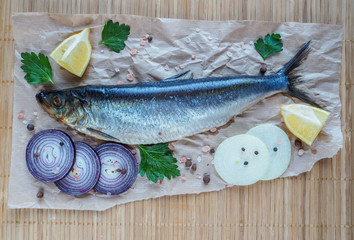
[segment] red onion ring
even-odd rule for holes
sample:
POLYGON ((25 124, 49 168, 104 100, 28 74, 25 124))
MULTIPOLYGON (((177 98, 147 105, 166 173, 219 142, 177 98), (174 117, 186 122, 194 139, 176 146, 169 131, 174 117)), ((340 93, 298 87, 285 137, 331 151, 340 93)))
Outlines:
POLYGON ((132 153, 128 149, 121 145, 116 143, 105 143, 95 148, 95 152, 96 151, 101 161, 101 174, 99 179, 94 189, 97 192, 108 195, 117 195, 122 193, 128 190, 132 186, 135 181, 137 177, 138 171, 138 165, 136 160, 132 153))
POLYGON ((55 182, 56 186, 62 191, 70 195, 82 195, 88 192, 93 189, 97 182, 100 176, 101 168, 100 160, 97 154, 88 144, 81 142, 74 142, 75 150, 75 157, 74 164, 71 170, 64 178, 60 180, 55 182))
POLYGON ((75 155, 74 145, 69 136, 65 133, 61 131, 53 129, 49 129, 40 132, 34 135, 30 140, 27 146, 26 151, 26 163, 29 170, 32 175, 37 179, 43 182, 54 182, 64 177, 69 171, 72 167, 75 155))

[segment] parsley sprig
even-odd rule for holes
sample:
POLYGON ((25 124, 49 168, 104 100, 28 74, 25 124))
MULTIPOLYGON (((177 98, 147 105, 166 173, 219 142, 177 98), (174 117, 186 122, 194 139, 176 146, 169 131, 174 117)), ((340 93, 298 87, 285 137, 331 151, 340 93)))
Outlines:
POLYGON ((142 177, 146 174, 147 178, 151 181, 155 183, 159 180, 163 180, 166 176, 169 180, 172 177, 180 176, 180 172, 177 165, 175 163, 178 161, 173 157, 172 152, 168 147, 167 143, 160 144, 149 146, 137 145, 140 151, 141 161, 140 165, 139 172, 142 177))
POLYGON ((264 42, 262 38, 259 38, 254 44, 255 47, 258 52, 263 58, 265 60, 271 55, 281 52, 283 50, 282 47, 283 47, 282 40, 280 34, 278 34, 272 33, 271 35, 269 34, 266 35, 264 40, 264 42))
POLYGON ((128 35, 130 34, 130 26, 123 24, 119 25, 119 22, 112 23, 114 22, 110 19, 105 25, 103 30, 102 33, 102 41, 98 44, 100 45, 104 45, 111 49, 112 50, 118 53, 125 48, 125 44, 124 41, 128 39, 128 35))
POLYGON ((40 52, 37 56, 34 52, 29 53, 27 52, 22 52, 21 54, 22 60, 20 61, 24 64, 21 67, 26 74, 24 78, 26 79, 28 83, 33 84, 31 85, 38 84, 48 82, 48 81, 54 84, 54 82, 52 78, 52 70, 48 57, 41 53, 40 52))

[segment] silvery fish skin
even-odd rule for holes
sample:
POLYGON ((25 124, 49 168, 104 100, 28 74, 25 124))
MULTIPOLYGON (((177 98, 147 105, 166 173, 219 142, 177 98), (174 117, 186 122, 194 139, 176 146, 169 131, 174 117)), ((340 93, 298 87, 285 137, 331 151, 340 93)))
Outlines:
POLYGON ((133 84, 106 86, 101 85, 93 86, 86 86, 61 90, 40 92, 36 96, 37 100, 50 115, 74 129, 86 134, 105 140, 115 141, 127 144, 153 144, 178 140, 225 124, 233 117, 259 101, 265 98, 284 91, 308 102, 314 102, 307 95, 297 90, 294 86, 298 80, 297 76, 292 76, 288 74, 301 63, 308 53, 308 41, 284 68, 275 74, 266 76, 237 76, 194 79, 182 79, 183 76, 175 76, 159 82, 149 82, 133 84))

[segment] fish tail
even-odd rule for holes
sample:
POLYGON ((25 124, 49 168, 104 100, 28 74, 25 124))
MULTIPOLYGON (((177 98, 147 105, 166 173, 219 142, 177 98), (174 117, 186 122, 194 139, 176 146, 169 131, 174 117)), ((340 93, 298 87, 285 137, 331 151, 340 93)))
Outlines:
POLYGON ((284 67, 277 73, 284 74, 288 82, 288 89, 287 94, 291 96, 299 99, 312 105, 320 108, 324 108, 323 104, 319 103, 309 91, 306 91, 298 88, 295 86, 304 82, 301 77, 301 75, 297 74, 294 70, 302 64, 307 57, 311 50, 309 46, 311 42, 311 40, 304 44, 301 48, 291 60, 286 64, 285 63, 284 67))

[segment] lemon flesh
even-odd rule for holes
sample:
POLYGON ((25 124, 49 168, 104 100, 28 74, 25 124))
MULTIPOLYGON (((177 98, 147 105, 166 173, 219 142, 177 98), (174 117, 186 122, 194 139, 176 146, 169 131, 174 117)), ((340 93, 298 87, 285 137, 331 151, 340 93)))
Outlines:
POLYGON ((90 29, 86 28, 79 33, 71 36, 63 41, 50 55, 51 58, 61 66, 70 72, 77 76, 82 77, 87 67, 91 57, 92 49, 89 39, 90 29))
POLYGON ((308 145, 311 146, 313 142, 318 135, 324 125, 330 114, 328 111, 314 107, 306 105, 300 104, 290 104, 281 106, 280 111, 286 125, 289 130, 296 136, 308 145))

